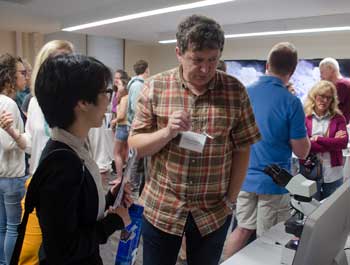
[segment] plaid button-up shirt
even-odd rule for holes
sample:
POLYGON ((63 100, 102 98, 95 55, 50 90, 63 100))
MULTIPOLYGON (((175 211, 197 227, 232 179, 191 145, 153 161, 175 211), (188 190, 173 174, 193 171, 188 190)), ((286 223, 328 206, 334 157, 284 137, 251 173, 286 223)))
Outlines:
POLYGON ((214 139, 207 138, 203 152, 199 153, 179 147, 179 141, 180 135, 172 140, 157 153, 152 156, 148 171, 150 177, 146 182, 141 198, 144 208, 144 215, 149 222, 159 229, 168 233, 176 235, 182 235, 188 214, 191 213, 202 236, 206 235, 216 230, 223 225, 227 218, 224 201, 224 197, 227 192, 231 174, 232 158, 233 150, 248 146, 259 140, 260 136, 245 88, 236 78, 217 71, 206 92, 199 96, 194 95, 186 86, 182 76, 182 67, 158 74, 147 80, 138 100, 136 113, 132 127, 131 135, 142 133, 151 133, 167 126, 169 116, 175 111, 184 110, 191 114, 192 131, 199 133, 205 132, 214 139))

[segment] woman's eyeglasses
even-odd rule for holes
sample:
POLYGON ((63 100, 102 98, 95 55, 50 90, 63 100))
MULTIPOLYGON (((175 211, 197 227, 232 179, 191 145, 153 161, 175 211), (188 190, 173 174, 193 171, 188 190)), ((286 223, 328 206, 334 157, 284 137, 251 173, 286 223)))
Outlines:
POLYGON ((316 95, 319 97, 323 100, 325 100, 329 101, 333 100, 333 96, 321 95, 316 95))
POLYGON ((26 77, 27 73, 27 71, 25 70, 18 70, 16 71, 20 73, 25 77, 26 77))

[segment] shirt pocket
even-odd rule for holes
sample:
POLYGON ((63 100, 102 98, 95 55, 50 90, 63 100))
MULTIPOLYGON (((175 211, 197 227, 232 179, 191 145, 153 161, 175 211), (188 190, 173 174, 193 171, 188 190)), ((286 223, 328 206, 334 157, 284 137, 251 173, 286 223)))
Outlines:
POLYGON ((220 141, 218 142, 222 141, 229 136, 234 124, 235 120, 237 120, 238 115, 238 111, 236 111, 232 108, 227 109, 223 107, 216 107, 214 106, 209 110, 208 125, 207 133, 215 139, 212 140, 220 141))
POLYGON ((184 110, 183 106, 167 106, 159 104, 159 105, 153 107, 153 112, 156 118, 157 130, 161 129, 167 126, 170 116, 176 111, 182 111, 184 110))

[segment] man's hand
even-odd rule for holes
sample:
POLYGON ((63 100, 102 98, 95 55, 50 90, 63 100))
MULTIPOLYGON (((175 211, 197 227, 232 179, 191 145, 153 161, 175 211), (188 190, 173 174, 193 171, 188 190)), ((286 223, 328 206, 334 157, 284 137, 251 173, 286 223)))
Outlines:
POLYGON ((173 138, 177 136, 179 132, 186 131, 190 130, 191 126, 191 121, 190 114, 184 111, 174 111, 169 118, 167 128, 168 132, 170 137, 173 138))

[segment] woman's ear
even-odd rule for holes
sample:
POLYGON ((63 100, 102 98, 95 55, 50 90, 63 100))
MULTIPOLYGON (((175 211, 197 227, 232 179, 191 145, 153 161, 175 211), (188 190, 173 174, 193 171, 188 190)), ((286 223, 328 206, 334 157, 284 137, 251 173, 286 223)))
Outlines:
POLYGON ((76 107, 74 108, 78 111, 83 112, 87 112, 89 109, 89 105, 92 103, 89 103, 85 100, 79 100, 77 103, 76 107))

